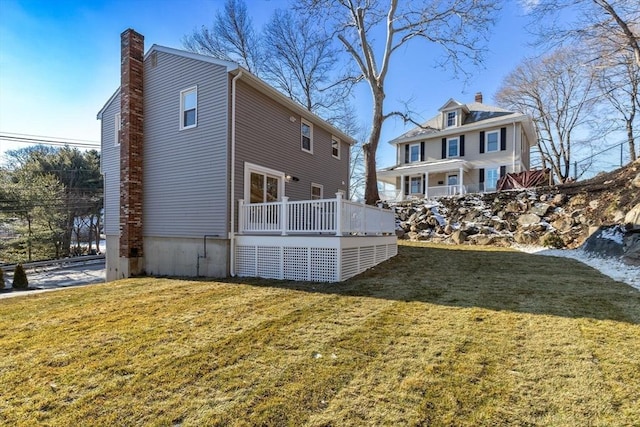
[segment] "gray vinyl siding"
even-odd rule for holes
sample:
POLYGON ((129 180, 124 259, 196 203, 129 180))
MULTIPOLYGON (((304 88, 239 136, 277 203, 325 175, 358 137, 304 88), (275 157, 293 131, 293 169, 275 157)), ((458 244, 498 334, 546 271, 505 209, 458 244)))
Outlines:
POLYGON ((300 179, 296 182, 285 183, 285 194, 291 200, 311 200, 311 183, 323 185, 323 198, 333 198, 338 190, 344 191, 346 198, 348 189, 349 145, 341 140, 340 159, 332 157, 331 133, 311 120, 306 120, 313 124, 313 154, 301 150, 301 116, 246 84, 240 78, 236 91, 237 98, 236 109, 236 154, 235 201, 244 197, 244 166, 246 162, 277 170, 300 179))
POLYGON ((206 234, 226 236, 228 224, 227 177, 228 107, 228 77, 225 67, 157 51, 157 66, 152 66, 151 56, 144 63, 144 207, 144 236, 157 236, 201 237, 206 234), (180 91, 197 85, 197 127, 180 131, 180 91))
POLYGON ((115 130, 115 115, 120 112, 120 95, 118 94, 107 107, 102 115, 101 124, 101 170, 104 176, 104 231, 106 235, 119 235, 119 212, 120 190, 120 146, 115 144, 116 139, 115 130))

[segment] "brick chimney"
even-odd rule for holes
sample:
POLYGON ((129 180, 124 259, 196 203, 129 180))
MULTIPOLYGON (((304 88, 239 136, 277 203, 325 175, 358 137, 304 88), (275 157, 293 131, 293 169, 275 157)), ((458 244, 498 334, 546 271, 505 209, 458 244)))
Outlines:
POLYGON ((120 87, 122 128, 120 146, 120 256, 121 277, 143 274, 143 225, 142 221, 143 199, 143 67, 144 45, 144 37, 130 28, 121 34, 121 83, 120 87))
POLYGON ((475 102, 478 103, 482 103, 483 101, 483 97, 482 92, 476 92, 475 97, 475 102))

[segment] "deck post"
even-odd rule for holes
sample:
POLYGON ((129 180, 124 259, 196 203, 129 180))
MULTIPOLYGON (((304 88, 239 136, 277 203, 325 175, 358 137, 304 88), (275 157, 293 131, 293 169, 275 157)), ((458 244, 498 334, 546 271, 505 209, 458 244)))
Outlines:
POLYGON ((343 192, 339 190, 336 194, 336 230, 336 236, 342 236, 342 218, 343 202, 342 204, 343 198, 343 192))
POLYGON ((287 204, 288 200, 288 196, 283 196, 280 205, 281 213, 280 211, 281 227, 281 233, 282 237, 287 235, 288 223, 288 208, 287 204))
MULTIPOLYGON (((244 228, 245 228, 244 215, 244 200, 239 198, 238 203, 239 206, 238 211, 238 234, 243 234, 244 228)), ((231 233, 235 232, 231 229, 231 233)))

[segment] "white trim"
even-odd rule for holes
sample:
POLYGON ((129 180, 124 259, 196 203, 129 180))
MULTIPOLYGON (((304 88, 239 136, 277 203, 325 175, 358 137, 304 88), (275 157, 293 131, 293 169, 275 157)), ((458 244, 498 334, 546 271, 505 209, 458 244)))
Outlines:
POLYGON ((332 143, 332 148, 331 146, 332 154, 333 158, 335 158, 339 160, 341 157, 341 140, 337 137, 333 135, 332 135, 331 139, 332 143), (333 145, 335 141, 337 144, 337 156, 333 154, 333 145))
POLYGON ((485 153, 490 153, 499 152, 500 150, 501 143, 500 138, 500 132, 499 130, 495 130, 493 131, 486 131, 485 134, 485 153), (497 135, 496 140, 496 149, 494 150, 490 150, 489 147, 489 135, 491 134, 495 134, 497 135))
POLYGON ((444 116, 445 121, 444 126, 445 128, 449 128, 456 127, 458 123, 458 115, 459 115, 457 110, 452 110, 454 111, 446 111, 444 112, 445 118, 444 116), (449 115, 453 113, 453 124, 449 124, 449 115))
POLYGON ((411 143, 413 144, 409 144, 409 163, 421 162, 421 143, 411 143), (418 147, 418 153, 417 158, 416 160, 412 160, 412 148, 414 147, 418 147))
POLYGON ((278 187, 279 199, 285 196, 285 176, 284 172, 247 162, 244 162, 244 178, 243 187, 244 199, 247 204, 250 200, 250 184, 251 172, 254 172, 268 176, 274 177, 278 179, 278 187))
POLYGON ((323 199, 324 194, 323 185, 321 184, 314 183, 312 182, 310 186, 311 187, 310 200, 319 200, 323 199), (320 191, 320 196, 314 199, 313 190, 314 188, 318 188, 320 191))
POLYGON ((460 136, 455 136, 457 137, 447 138, 446 154, 446 158, 456 158, 461 157, 460 154, 460 136), (456 143, 457 148, 457 152, 455 155, 451 155, 450 152, 450 144, 452 140, 456 140, 457 144, 456 143))
POLYGON ((114 146, 120 146, 120 141, 119 137, 121 129, 121 113, 119 112, 114 115, 114 131, 115 135, 114 136, 114 146))
POLYGON ((197 85, 196 85, 180 91, 180 130, 184 130, 193 128, 197 127, 198 123, 198 89, 197 85), (184 115, 185 111, 184 101, 186 96, 193 92, 195 95, 195 117, 194 124, 185 126, 184 121, 184 115))
POLYGON ((301 150, 308 153, 313 154, 313 124, 309 121, 303 118, 301 118, 300 135, 300 146, 301 150), (309 128, 309 149, 304 148, 303 145, 303 131, 302 133, 303 126, 308 126, 309 128))
POLYGON ((423 181, 424 183, 424 175, 422 174, 418 174, 420 175, 415 175, 409 176, 409 187, 408 191, 409 195, 423 194, 425 193, 421 190, 424 186, 423 181), (414 180, 418 180, 418 191, 413 193, 412 188, 412 184, 414 180))

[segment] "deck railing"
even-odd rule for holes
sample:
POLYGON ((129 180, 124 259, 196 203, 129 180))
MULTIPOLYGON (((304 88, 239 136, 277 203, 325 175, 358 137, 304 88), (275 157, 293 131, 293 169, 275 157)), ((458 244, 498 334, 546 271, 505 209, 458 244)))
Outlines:
POLYGON ((243 234, 279 234, 283 235, 296 234, 329 234, 338 236, 349 235, 374 235, 393 234, 395 230, 395 214, 390 210, 354 202, 343 199, 342 193, 337 193, 334 199, 309 200, 301 201, 289 201, 287 196, 278 202, 247 204, 243 200, 239 200, 239 224, 238 233, 243 234))

